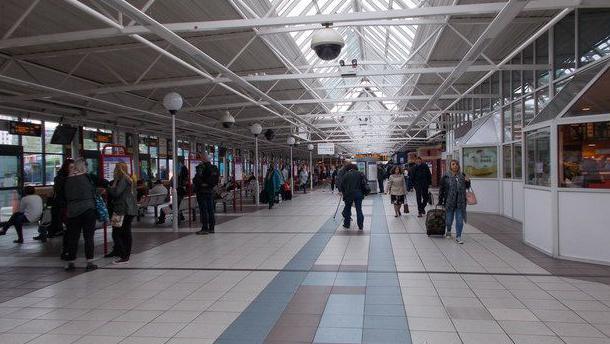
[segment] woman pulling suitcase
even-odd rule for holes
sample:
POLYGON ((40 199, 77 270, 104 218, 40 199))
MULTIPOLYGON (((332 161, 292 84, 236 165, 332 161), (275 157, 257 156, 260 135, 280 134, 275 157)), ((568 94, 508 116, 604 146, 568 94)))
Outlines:
POLYGON ((445 237, 451 237, 451 233, 452 223, 455 217, 456 229, 456 242, 463 245, 462 234, 464 221, 467 219, 466 210, 467 202, 466 191, 471 187, 470 179, 465 174, 461 172, 460 163, 456 160, 450 161, 450 169, 441 179, 438 205, 444 206, 446 213, 446 228, 445 237))

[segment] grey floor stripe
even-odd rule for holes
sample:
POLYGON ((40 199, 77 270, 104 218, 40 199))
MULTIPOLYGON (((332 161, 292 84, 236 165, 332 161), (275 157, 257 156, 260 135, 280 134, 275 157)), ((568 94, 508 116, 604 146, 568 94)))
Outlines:
POLYGON ((280 271, 268 285, 235 321, 231 324, 215 342, 217 344, 262 344, 299 287, 325 247, 335 232, 338 224, 330 217, 285 267, 286 271, 280 271))
POLYGON ((400 343, 411 344, 412 342, 398 278, 383 201, 382 196, 373 196, 373 212, 371 226, 367 280, 367 286, 365 296, 364 325, 362 337, 362 344, 379 343, 400 343), (381 270, 389 272, 373 272, 377 270, 381 270))

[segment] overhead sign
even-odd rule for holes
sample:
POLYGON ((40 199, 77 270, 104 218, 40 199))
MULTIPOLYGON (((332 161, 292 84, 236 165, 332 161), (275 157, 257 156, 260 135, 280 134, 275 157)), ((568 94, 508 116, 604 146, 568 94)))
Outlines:
POLYGON ((17 135, 30 136, 41 137, 42 133, 42 128, 41 124, 37 124, 33 123, 25 122, 9 121, 9 133, 12 135, 17 135))
POLYGON ((318 155, 333 155, 335 154, 335 150, 334 143, 318 143, 318 155))
POLYGON ((93 141, 95 142, 106 143, 112 143, 113 134, 111 133, 95 132, 93 137, 93 141))

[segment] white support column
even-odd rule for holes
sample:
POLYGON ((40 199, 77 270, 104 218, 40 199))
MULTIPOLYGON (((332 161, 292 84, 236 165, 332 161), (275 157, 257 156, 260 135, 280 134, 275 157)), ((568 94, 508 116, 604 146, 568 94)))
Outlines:
POLYGON ((310 172, 309 170, 310 186, 310 190, 313 190, 313 163, 312 156, 312 152, 310 149, 309 154, 309 166, 310 172))
POLYGON ((254 171, 256 184, 255 185, 255 193, 256 191, 255 197, 255 202, 257 207, 259 204, 260 189, 259 182, 259 161, 258 140, 258 136, 259 135, 255 136, 255 164, 254 171))
POLYGON ((291 192, 294 196, 294 180, 293 161, 293 145, 290 145, 290 166, 289 170, 291 183, 291 192))
POLYGON ((172 227, 174 231, 178 231, 179 214, 178 203, 178 198, 177 189, 178 183, 177 166, 178 158, 177 160, 176 133, 176 111, 170 111, 172 116, 172 157, 173 161, 172 168, 173 177, 172 194, 172 210, 173 216, 172 227))

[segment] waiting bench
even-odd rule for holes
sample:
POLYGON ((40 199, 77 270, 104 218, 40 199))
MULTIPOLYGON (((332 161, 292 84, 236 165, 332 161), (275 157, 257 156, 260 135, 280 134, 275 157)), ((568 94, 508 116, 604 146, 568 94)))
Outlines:
POLYGON ((137 220, 139 221, 140 219, 145 213, 148 207, 154 207, 155 220, 158 216, 158 207, 166 203, 167 195, 166 193, 160 193, 158 194, 152 194, 143 196, 138 204, 138 213, 137 220))

